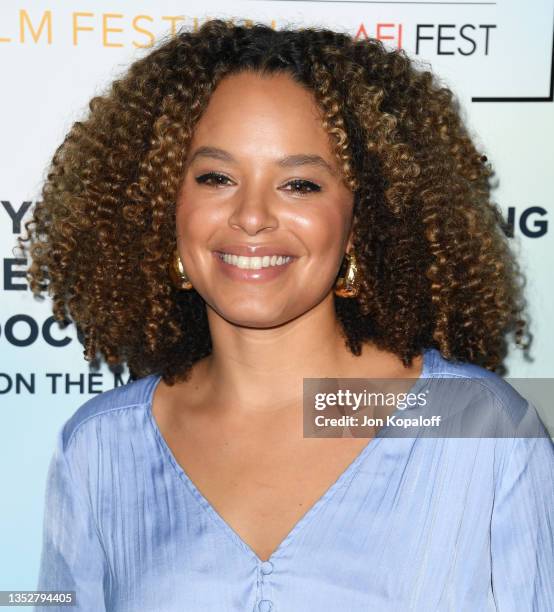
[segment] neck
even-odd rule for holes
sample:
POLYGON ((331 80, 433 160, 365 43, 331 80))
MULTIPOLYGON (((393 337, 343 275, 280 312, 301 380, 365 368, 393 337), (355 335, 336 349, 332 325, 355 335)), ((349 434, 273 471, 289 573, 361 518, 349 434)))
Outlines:
POLYGON ((395 377, 419 375, 419 362, 415 364, 415 370, 410 373, 395 355, 379 350, 369 343, 365 344, 361 356, 354 356, 345 345, 345 340, 335 313, 333 295, 329 294, 322 302, 301 316, 280 326, 265 329, 240 327, 229 323, 208 307, 208 318, 212 342, 212 353, 201 363, 198 379, 212 405, 221 406, 223 410, 243 413, 265 411, 302 403, 303 378, 344 377, 395 377))

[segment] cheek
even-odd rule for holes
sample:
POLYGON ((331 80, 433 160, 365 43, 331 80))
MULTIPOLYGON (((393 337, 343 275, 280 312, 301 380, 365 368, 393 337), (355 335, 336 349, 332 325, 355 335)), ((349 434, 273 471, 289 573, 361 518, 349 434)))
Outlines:
POLYGON ((203 241, 225 222, 225 214, 221 207, 213 206, 203 202, 194 204, 191 200, 187 200, 184 196, 179 203, 176 212, 176 224, 177 238, 189 244, 203 241))
POLYGON ((305 210, 297 212, 291 219, 291 227, 293 224, 298 233, 303 239, 312 255, 335 257, 345 245, 351 221, 351 211, 347 204, 338 205, 336 201, 319 206, 311 206, 305 210))

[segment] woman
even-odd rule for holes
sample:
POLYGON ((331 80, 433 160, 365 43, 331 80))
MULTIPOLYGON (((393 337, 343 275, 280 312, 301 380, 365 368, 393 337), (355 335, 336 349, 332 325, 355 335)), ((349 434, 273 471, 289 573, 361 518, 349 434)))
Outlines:
POLYGON ((388 51, 376 40, 360 41, 326 30, 275 31, 260 24, 247 28, 211 19, 195 33, 181 32, 135 63, 106 95, 92 99, 88 119, 75 124, 56 154, 29 230, 31 242, 30 286, 36 294, 45 289, 46 272, 57 319, 73 318, 82 334, 88 361, 100 353, 110 365, 126 362, 135 381, 87 400, 63 426, 49 471, 39 589, 75 590, 78 610, 244 611, 552 610, 553 445, 549 438, 389 438, 380 430, 372 437, 304 437, 301 424, 304 378, 380 378, 419 381, 434 377, 481 378, 502 411, 535 418, 531 407, 500 378, 510 335, 524 348, 526 335, 518 271, 503 235, 499 213, 488 197, 491 171, 465 131, 450 90, 437 86, 429 72, 418 72, 403 51, 388 51))

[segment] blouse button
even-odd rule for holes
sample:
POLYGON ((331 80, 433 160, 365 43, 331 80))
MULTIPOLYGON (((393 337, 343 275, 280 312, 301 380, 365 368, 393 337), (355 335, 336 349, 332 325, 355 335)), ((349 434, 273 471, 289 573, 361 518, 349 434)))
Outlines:
POLYGON ((271 600, 264 600, 266 599, 262 600, 258 603, 258 608, 259 612, 270 612, 273 606, 271 600))
POLYGON ((263 561, 261 565, 261 570, 263 574, 268 575, 266 574, 271 574, 273 570, 273 565, 271 561, 263 561))

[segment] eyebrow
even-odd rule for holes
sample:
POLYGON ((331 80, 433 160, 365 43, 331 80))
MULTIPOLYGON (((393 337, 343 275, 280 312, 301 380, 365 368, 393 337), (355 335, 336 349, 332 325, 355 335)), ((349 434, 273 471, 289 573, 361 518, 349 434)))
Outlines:
MULTIPOLYGON (((336 173, 327 160, 316 154, 293 154, 280 159, 276 161, 277 165, 284 168, 289 168, 304 165, 311 165, 321 167, 335 177, 336 173)), ((229 162, 236 163, 236 159, 228 152, 217 147, 209 146, 201 146, 194 151, 187 165, 190 165, 196 158, 203 157, 211 158, 229 162)))

